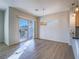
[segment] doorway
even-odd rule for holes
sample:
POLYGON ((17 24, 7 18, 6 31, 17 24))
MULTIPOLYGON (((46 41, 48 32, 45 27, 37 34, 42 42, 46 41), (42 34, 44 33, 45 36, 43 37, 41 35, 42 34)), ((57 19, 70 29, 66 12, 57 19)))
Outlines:
POLYGON ((21 42, 33 39, 34 37, 34 21, 33 20, 29 20, 21 18, 19 18, 19 34, 20 42, 21 42))

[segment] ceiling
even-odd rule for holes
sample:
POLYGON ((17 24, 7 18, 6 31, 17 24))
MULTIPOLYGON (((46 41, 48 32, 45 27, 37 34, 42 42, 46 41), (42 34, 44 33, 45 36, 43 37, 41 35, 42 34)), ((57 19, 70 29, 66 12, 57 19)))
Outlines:
POLYGON ((26 11, 34 15, 38 16, 42 16, 43 14, 43 7, 45 9, 44 13, 45 11, 45 15, 52 14, 50 13, 55 13, 67 10, 70 10, 68 9, 72 6, 70 5, 76 0, 0 0, 0 8, 2 6, 3 7, 12 6, 20 9, 24 11, 26 11), (35 9, 40 9, 37 11, 35 11, 35 9), (3 2, 4 2, 4 3, 3 4, 3 2), (2 4, 1 5, 1 3, 2 3, 2 4))

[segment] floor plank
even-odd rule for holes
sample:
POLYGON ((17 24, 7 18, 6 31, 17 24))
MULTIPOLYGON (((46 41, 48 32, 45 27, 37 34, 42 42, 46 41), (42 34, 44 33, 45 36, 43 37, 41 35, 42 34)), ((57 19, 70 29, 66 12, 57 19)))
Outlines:
POLYGON ((2 44, 0 44, 0 59, 74 59, 74 58, 73 54, 72 49, 68 44, 57 42, 45 40, 34 39, 36 40, 30 40, 26 42, 20 43, 20 44, 7 47, 6 45, 2 44))

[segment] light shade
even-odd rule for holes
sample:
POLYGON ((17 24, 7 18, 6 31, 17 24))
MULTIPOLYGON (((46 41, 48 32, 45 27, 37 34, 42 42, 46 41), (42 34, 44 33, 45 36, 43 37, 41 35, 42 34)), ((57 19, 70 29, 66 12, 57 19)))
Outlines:
POLYGON ((76 7, 75 10, 75 12, 78 12, 79 11, 79 7, 76 7))
POLYGON ((40 22, 40 25, 47 25, 47 22, 40 22))
POLYGON ((43 8, 42 11, 43 9, 43 14, 42 21, 40 21, 40 25, 47 25, 47 22, 45 16, 45 10, 47 9, 43 8))

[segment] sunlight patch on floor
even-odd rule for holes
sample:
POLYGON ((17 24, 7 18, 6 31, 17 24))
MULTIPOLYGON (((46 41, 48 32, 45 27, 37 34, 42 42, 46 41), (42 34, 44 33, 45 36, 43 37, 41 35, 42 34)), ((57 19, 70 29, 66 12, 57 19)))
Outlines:
POLYGON ((34 40, 29 40, 31 41, 28 41, 19 45, 21 46, 9 57, 6 59, 19 59, 22 54, 23 54, 26 49, 30 51, 34 51, 32 50, 36 47, 35 46, 34 40))

